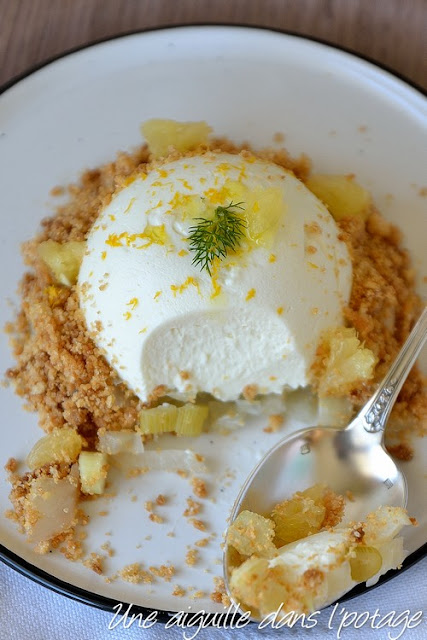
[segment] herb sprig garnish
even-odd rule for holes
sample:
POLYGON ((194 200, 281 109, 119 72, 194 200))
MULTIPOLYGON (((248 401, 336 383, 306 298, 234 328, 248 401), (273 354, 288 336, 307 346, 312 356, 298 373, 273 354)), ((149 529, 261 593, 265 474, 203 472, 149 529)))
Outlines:
POLYGON ((211 267, 215 259, 221 259, 225 258, 229 250, 234 250, 240 246, 241 239, 244 235, 244 229, 247 227, 245 222, 234 209, 244 210, 243 202, 234 203, 230 202, 228 206, 218 206, 215 210, 213 219, 197 218, 194 219, 199 222, 189 228, 189 239, 190 250, 195 254, 192 263, 194 265, 200 265, 201 270, 206 269, 210 276, 212 276, 211 267))

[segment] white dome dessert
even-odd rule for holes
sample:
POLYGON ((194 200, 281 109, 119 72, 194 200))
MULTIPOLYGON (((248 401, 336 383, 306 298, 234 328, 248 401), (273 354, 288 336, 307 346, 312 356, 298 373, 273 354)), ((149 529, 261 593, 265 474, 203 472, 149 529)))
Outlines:
POLYGON ((103 211, 88 237, 88 248, 79 273, 81 304, 96 343, 105 350, 107 360, 141 400, 145 401, 161 385, 185 398, 192 398, 199 392, 208 392, 223 400, 235 400, 248 385, 255 385, 259 393, 279 393, 286 387, 295 388, 308 385, 308 376, 322 332, 343 324, 342 309, 349 299, 352 276, 351 263, 346 246, 339 238, 336 224, 324 205, 290 172, 273 163, 257 159, 248 154, 207 153, 170 162, 137 177, 117 194, 103 211), (197 218, 209 218, 218 206, 228 207, 231 203, 246 225, 245 235, 238 250, 212 266, 212 275, 193 263, 194 255, 189 242, 189 229, 198 223, 197 218))

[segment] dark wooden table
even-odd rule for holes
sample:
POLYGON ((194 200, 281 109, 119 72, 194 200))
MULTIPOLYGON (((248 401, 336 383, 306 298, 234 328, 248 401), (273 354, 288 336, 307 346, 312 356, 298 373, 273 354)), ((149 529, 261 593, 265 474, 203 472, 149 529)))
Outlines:
POLYGON ((315 37, 351 49, 388 67, 423 88, 427 89, 427 0, 0 0, 0 84, 53 56, 95 40, 134 30, 158 26, 191 23, 230 23, 273 27, 315 37))

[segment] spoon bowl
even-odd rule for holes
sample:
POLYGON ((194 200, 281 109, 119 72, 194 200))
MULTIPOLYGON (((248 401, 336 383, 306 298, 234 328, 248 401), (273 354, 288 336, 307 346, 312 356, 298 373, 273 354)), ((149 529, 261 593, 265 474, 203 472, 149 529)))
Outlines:
POLYGON ((296 492, 307 488, 317 483, 324 483, 335 492, 348 497, 346 508, 346 519, 359 520, 381 505, 405 507, 407 499, 407 490, 405 477, 379 441, 373 446, 371 434, 368 438, 360 437, 351 425, 343 430, 330 427, 322 427, 310 428, 299 431, 286 440, 280 442, 268 453, 254 470, 243 487, 233 509, 231 521, 244 509, 258 513, 270 512, 273 506, 296 492))
MULTIPOLYGON (((389 371, 373 396, 345 429, 318 426, 304 429, 281 441, 267 453, 251 474, 243 486, 231 511, 230 524, 234 521, 241 511, 246 510, 261 514, 270 513, 274 505, 290 497, 294 492, 304 490, 318 483, 324 483, 335 492, 347 497, 344 522, 363 520, 367 514, 381 506, 406 507, 407 499, 407 488, 405 476, 384 447, 383 440, 385 426, 397 396, 427 337, 427 307, 422 313, 389 371)), ((224 550, 224 574, 226 587, 230 595, 229 584, 228 550, 226 542, 224 550)))

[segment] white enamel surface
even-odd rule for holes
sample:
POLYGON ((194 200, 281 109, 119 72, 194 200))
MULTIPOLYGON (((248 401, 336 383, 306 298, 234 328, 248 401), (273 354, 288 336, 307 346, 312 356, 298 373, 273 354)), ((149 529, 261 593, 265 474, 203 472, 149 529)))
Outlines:
POLYGON ((273 164, 224 153, 213 156, 188 158, 166 164, 134 182, 120 192, 105 209, 90 234, 79 277, 82 292, 80 296, 88 326, 94 330, 94 340, 105 349, 107 359, 144 402, 159 384, 190 397, 199 392, 208 392, 223 400, 236 400, 246 385, 256 384, 261 393, 280 393, 285 386, 295 388, 308 385, 308 376, 322 332, 342 324, 342 306, 348 302, 351 285, 351 264, 346 245, 338 239, 338 230, 332 217, 321 203, 291 174, 273 164), (193 218, 185 219, 173 205, 177 197, 188 196, 207 199, 210 192, 218 193, 230 182, 239 182, 249 189, 277 189, 282 196, 282 211, 274 238, 267 246, 257 245, 237 256, 230 255, 222 262, 215 280, 220 295, 215 295, 210 275, 192 263, 193 255, 188 249, 188 230, 194 223, 193 218), (165 227, 167 239, 164 244, 148 244, 149 240, 135 237, 148 227, 165 227), (310 232, 310 226, 317 225, 318 232, 310 232), (125 232, 129 241, 118 240, 125 232), (307 251, 308 245, 315 250, 313 255, 307 251), (96 330, 99 320, 103 326, 96 330), (185 370, 185 379, 179 374, 185 370))
MULTIPOLYGON (((387 218, 401 225, 419 276, 420 291, 427 271, 425 247, 426 227, 426 200, 418 194, 426 184, 426 102, 418 93, 395 78, 369 64, 319 44, 284 35, 248 29, 204 27, 160 31, 118 39, 74 54, 42 69, 7 91, 0 99, 0 163, 4 177, 0 197, 1 224, 1 300, 14 299, 17 281, 23 270, 18 244, 34 234, 41 219, 53 210, 47 193, 55 185, 74 181, 82 169, 113 159, 117 150, 130 148, 139 143, 139 123, 154 116, 188 120, 206 120, 217 133, 267 147, 278 130, 285 134, 285 144, 294 155, 304 151, 312 157, 316 171, 353 172, 361 183, 372 191, 376 202, 387 218)), ((117 554, 106 562, 108 575, 132 561, 159 565, 171 560, 181 569, 173 583, 212 591, 212 575, 221 575, 220 533, 225 529, 227 515, 242 482, 263 453, 285 433, 265 434, 257 421, 230 437, 208 433, 192 445, 205 456, 209 470, 209 497, 201 517, 218 536, 200 552, 200 562, 190 569, 183 561, 188 545, 206 535, 187 524, 181 515, 192 487, 175 474, 148 474, 130 480, 115 470, 111 480, 117 498, 88 504, 93 517, 88 529, 87 550, 96 551, 108 538, 117 554), (161 492, 169 497, 169 505, 158 509, 168 521, 165 526, 150 522, 142 504, 161 492), (110 512, 105 517, 96 515, 105 508, 110 512), (175 538, 166 536, 173 529, 175 538)), ((58 553, 43 557, 35 555, 9 520, 0 519, 0 542, 28 561, 67 582, 113 598, 173 610, 185 608, 219 610, 207 597, 201 600, 171 597, 172 585, 159 580, 151 585, 132 585, 118 580, 109 584, 80 564, 68 563, 58 553)), ((12 455, 22 460, 40 434, 35 416, 22 411, 21 401, 9 390, 1 390, 3 460, 12 455)), ((409 510, 421 523, 405 534, 405 548, 412 552, 425 542, 427 519, 424 500, 426 488, 424 443, 418 443, 413 462, 403 465, 409 481, 409 510)), ((0 511, 8 508, 8 489, 3 468, 0 464, 0 511)), ((0 343, 2 369, 13 364, 4 335, 0 343)), ((0 324, 12 318, 14 308, 2 302, 0 324)), ((184 439, 178 441, 181 448, 190 446, 184 439)), ((292 422, 286 429, 293 430, 300 425, 292 422)), ((178 446, 175 437, 167 446, 178 446)))

